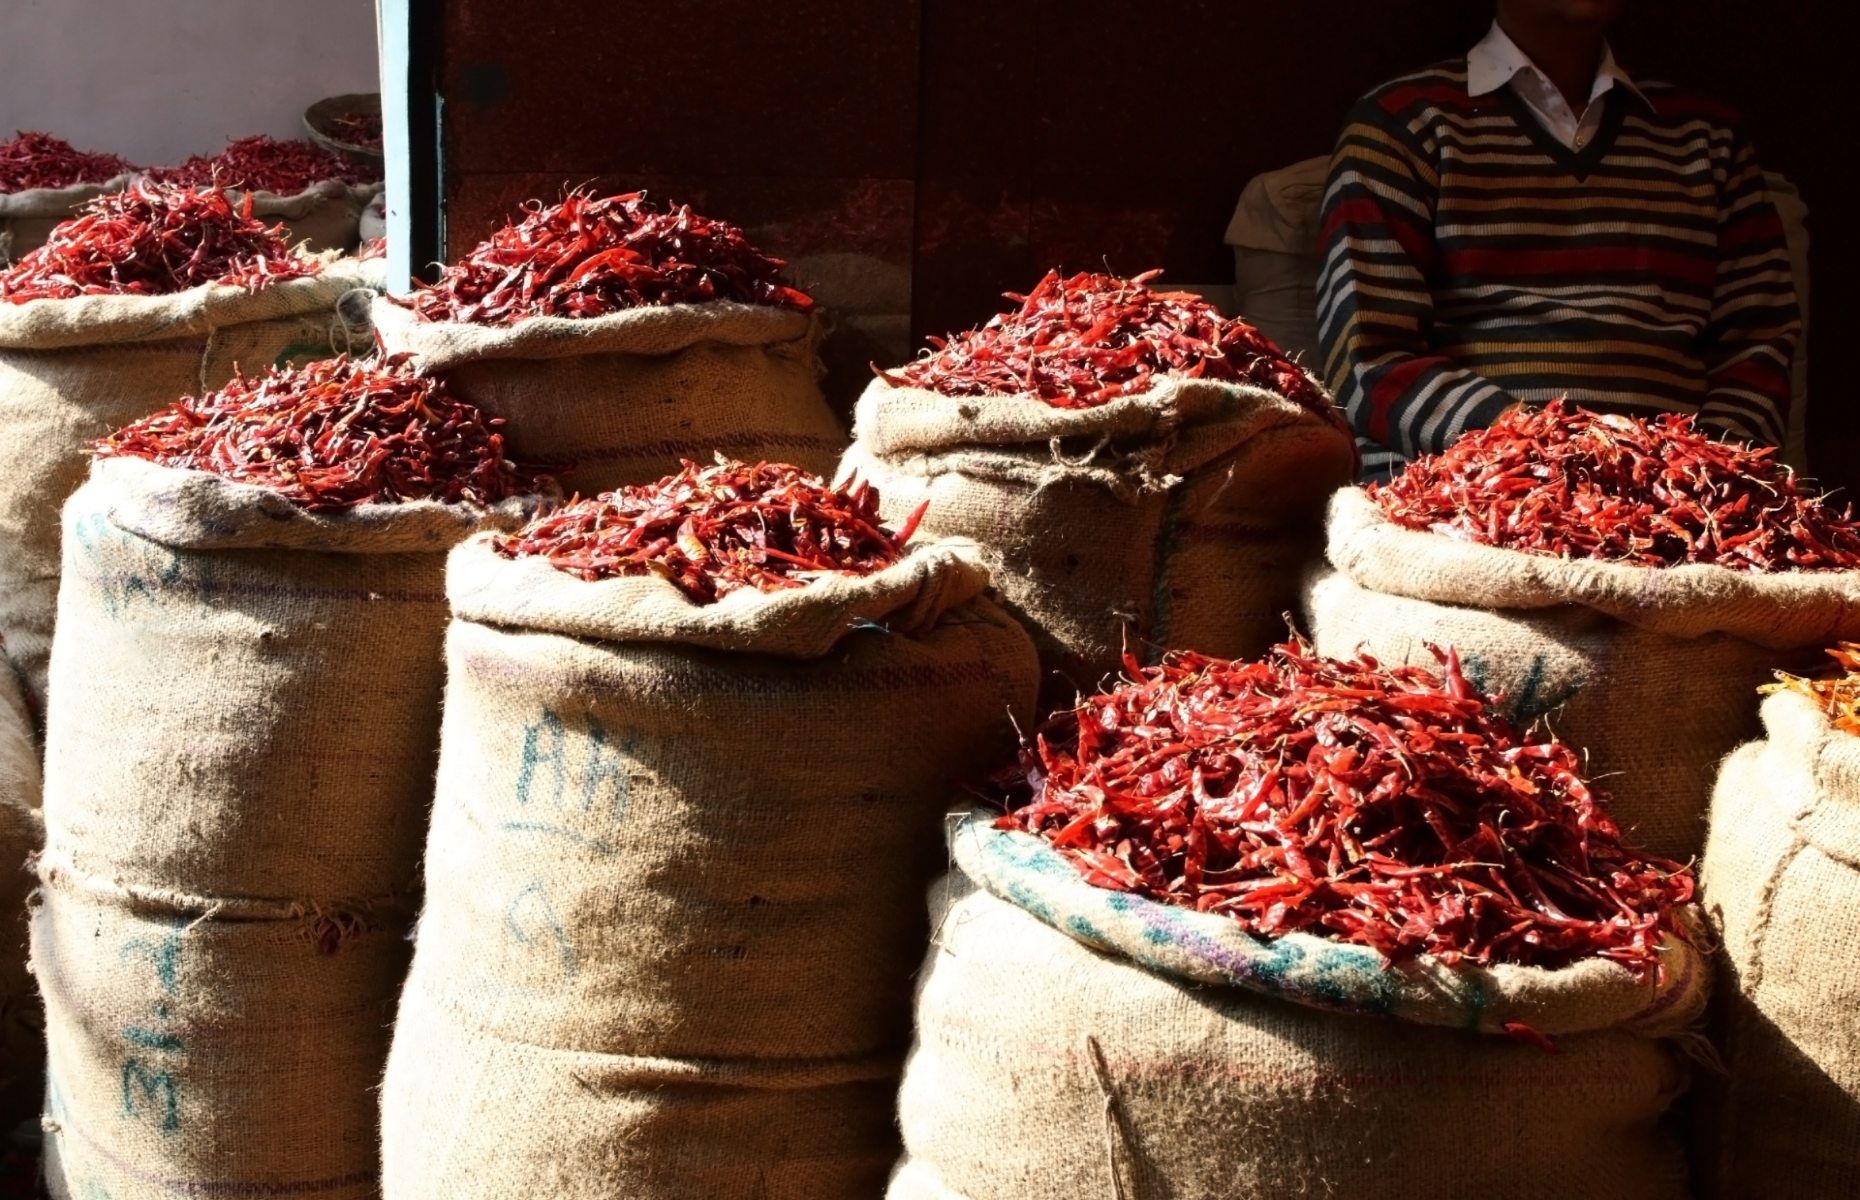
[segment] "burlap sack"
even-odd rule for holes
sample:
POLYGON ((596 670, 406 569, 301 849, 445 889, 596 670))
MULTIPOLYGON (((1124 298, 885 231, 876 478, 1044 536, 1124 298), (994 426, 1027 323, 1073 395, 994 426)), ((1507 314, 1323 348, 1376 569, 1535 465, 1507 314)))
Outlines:
POLYGON ((1668 940, 1665 983, 1637 985, 1623 968, 1597 960, 1559 971, 1511 967, 1459 971, 1426 964, 1391 970, 1375 952, 1304 935, 1262 942, 1230 920, 1093 888, 1038 838, 991 830, 985 813, 960 820, 950 838, 958 869, 932 891, 933 950, 918 987, 916 1035, 899 1102, 907 1154, 891 1180, 891 1200, 1076 1200, 1079 1196, 1224 1200, 1231 1197, 1503 1197, 1507 1200, 1680 1200, 1688 1194, 1679 1145, 1655 1126, 1686 1081, 1681 1058, 1662 1037, 1683 1031, 1703 1010, 1708 972, 1690 945, 1668 940), (1514 1020, 1556 1037, 1559 1055, 1492 1034, 1514 1020))
POLYGON ((74 216, 87 204, 98 196, 122 190, 133 181, 133 173, 126 173, 100 183, 77 184, 59 188, 40 188, 0 194, 0 267, 12 263, 43 244, 53 228, 74 216))
MULTIPOLYGON (((262 189, 253 193, 253 216, 269 224, 284 224, 292 243, 302 243, 313 252, 333 251, 347 254, 359 245, 363 214, 382 189, 382 184, 348 184, 333 180, 314 185, 298 193, 284 196, 262 189)), ((228 189, 236 205, 243 203, 243 195, 236 189, 228 189)))
POLYGON ((1704 845, 1706 804, 1719 757, 1757 731, 1751 692, 1778 668, 1810 662, 1835 638, 1860 636, 1860 572, 1751 574, 1705 565, 1656 568, 1571 560, 1483 546, 1395 526, 1362 490, 1339 492, 1330 509, 1328 557, 1333 570, 1316 570, 1307 582, 1304 612, 1318 652, 1343 657, 1362 647, 1384 662, 1438 665, 1425 643, 1456 646, 1475 685, 1504 694, 1506 707, 1521 720, 1546 715, 1562 738, 1587 752, 1591 771, 1615 796, 1611 813, 1638 846, 1681 860, 1696 858, 1704 845))
POLYGON ((26 859, 42 845, 39 760, 30 717, 14 671, 0 660, 0 1129, 10 1129, 32 1111, 36 1072, 42 1057, 39 1009, 26 969, 25 901, 32 882, 26 859))
POLYGON ((505 417, 513 456, 556 473, 566 492, 592 495, 621 485, 652 482, 676 470, 681 458, 708 463, 716 451, 737 459, 788 462, 821 474, 830 472, 847 439, 817 386, 819 319, 790 310, 726 302, 643 308, 593 319, 531 318, 508 327, 421 322, 411 311, 385 298, 376 302, 375 321, 383 351, 417 354, 423 370, 444 375, 460 394, 491 414, 505 417))
POLYGON ((169 296, 106 296, 0 305, 0 456, 10 465, 0 476, 0 634, 36 709, 42 701, 57 587, 59 509, 86 474, 85 442, 170 404, 180 396, 217 388, 231 378, 235 364, 251 372, 286 361, 326 357, 349 346, 335 308, 342 294, 362 284, 352 263, 335 262, 315 278, 284 282, 257 292, 208 286, 169 296))
POLYGON ((358 219, 357 244, 365 244, 377 238, 386 236, 387 230, 386 200, 384 191, 377 191, 363 209, 358 219))
POLYGON ((886 518, 897 521, 928 499, 923 528, 929 536, 969 537, 980 543, 1002 600, 1033 632, 1044 672, 1043 701, 1063 705, 1119 667, 1126 644, 1142 658, 1153 648, 1188 648, 1225 656, 1249 657, 1283 636, 1304 559, 1315 551, 1324 496, 1350 479, 1354 452, 1348 435, 1321 418, 1263 389, 1195 380, 1166 380, 1148 392, 1090 409, 1057 409, 1028 396, 956 398, 873 380, 857 405, 854 445, 841 462, 840 479, 856 476, 879 486, 886 518))
POLYGON ((426 903, 383 1092, 384 1194, 397 1200, 778 1198, 836 1200, 877 1195, 896 1149, 889 1105, 908 1031, 910 975, 925 933, 920 892, 941 861, 937 825, 949 782, 999 755, 1032 705, 1036 664, 1027 635, 981 594, 986 578, 970 546, 934 543, 870 578, 831 578, 775 595, 741 592, 700 607, 657 577, 583 583, 536 560, 503 561, 476 538, 453 553, 447 585, 454 609, 438 793, 426 857, 426 903))
POLYGON ((438 744, 446 550, 478 528, 520 524, 527 502, 514 500, 492 510, 430 502, 375 504, 327 514, 306 512, 273 491, 134 459, 103 459, 66 506, 58 642, 53 655, 45 757, 47 844, 82 872, 129 885, 206 896, 309 902, 361 902, 414 889, 438 744))
POLYGON ((33 919, 32 963, 47 1009, 49 1072, 44 1120, 46 1181, 55 1200, 168 1200, 176 1196, 313 1196, 344 1200, 372 1200, 378 1193, 376 1094, 396 992, 407 960, 405 915, 338 913, 299 916, 248 904, 231 911, 208 902, 158 903, 75 873, 49 853, 39 866, 44 885, 33 919))
POLYGON ((1766 738, 1738 749, 1725 762, 1712 800, 1711 831, 1701 871, 1704 903, 1720 929, 1726 970, 1720 995, 1720 1036, 1728 1073, 1710 1092, 1706 1145, 1708 1195, 1726 1200, 1860 1195, 1860 737, 1833 729, 1812 700, 1786 691, 1766 699, 1761 709, 1766 738))

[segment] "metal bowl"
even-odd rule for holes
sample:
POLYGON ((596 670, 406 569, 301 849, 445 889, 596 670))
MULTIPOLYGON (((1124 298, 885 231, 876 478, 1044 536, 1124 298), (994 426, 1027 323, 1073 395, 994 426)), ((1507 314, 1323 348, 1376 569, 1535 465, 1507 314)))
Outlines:
POLYGON ((332 131, 340 129, 340 119, 347 117, 380 117, 380 93, 333 96, 320 100, 304 111, 303 122, 310 139, 326 149, 376 161, 385 159, 381 146, 367 146, 344 140, 342 135, 332 131))

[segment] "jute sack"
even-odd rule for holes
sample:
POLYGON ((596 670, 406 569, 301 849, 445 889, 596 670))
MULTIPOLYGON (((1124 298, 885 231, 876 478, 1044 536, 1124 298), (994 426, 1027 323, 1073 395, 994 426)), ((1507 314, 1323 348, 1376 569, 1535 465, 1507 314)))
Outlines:
POLYGON ((33 919, 31 963, 46 1005, 49 1060, 44 1125, 46 1181, 55 1200, 169 1200, 176 1196, 314 1196, 345 1200, 373 1200, 378 1194, 376 1099, 394 1000, 407 961, 405 914, 334 912, 300 914, 275 906, 148 897, 75 872, 49 852, 39 865, 43 886, 33 919))
MULTIPOLYGON (((312 252, 334 251, 347 254, 359 245, 363 214, 382 189, 382 184, 348 184, 338 180, 319 182, 295 194, 283 195, 263 190, 253 191, 253 216, 269 224, 283 223, 292 243, 303 243, 312 252)), ((243 203, 243 194, 234 188, 228 190, 236 206, 243 203)))
POLYGON ((132 182, 134 174, 126 173, 100 183, 76 184, 60 188, 39 188, 0 194, 0 266, 14 262, 43 244, 53 228, 76 215, 87 204, 98 196, 122 190, 132 182))
POLYGON ((1228 1199, 1234 1197, 1503 1197, 1507 1200, 1681 1200, 1688 1195, 1681 1149, 1657 1124, 1686 1081, 1681 1057, 1664 1037, 1684 1031, 1705 1005, 1708 973, 1695 949, 1671 938, 1664 949, 1665 982, 1637 984, 1624 968, 1595 959, 1563 970, 1508 967, 1463 971, 1426 963, 1391 969, 1375 952, 1302 934, 1263 942, 1231 920, 1094 888, 1038 838, 989 829, 989 814, 973 814, 952 827, 955 870, 931 891, 934 948, 918 985, 917 1034, 899 1100, 906 1155, 891 1179, 890 1200, 1228 1199), (1495 1033, 1518 1021, 1556 1039, 1557 1056, 1495 1033))
POLYGON ((375 239, 386 235, 387 225, 385 191, 377 191, 363 209, 358 219, 358 229, 357 234, 358 244, 365 244, 375 239))
POLYGON ((127 885, 206 896, 353 904, 414 890, 437 749, 443 673, 445 553, 477 528, 520 524, 528 502, 517 499, 491 510, 432 502, 373 504, 331 513, 307 513, 274 491, 136 459, 102 459, 66 506, 58 641, 52 659, 45 760, 47 845, 80 871, 127 885))
POLYGON ((1743 746, 1725 760, 1712 801, 1712 823, 1701 875, 1704 902, 1721 932, 1725 970, 1720 1003, 1721 1044, 1728 1072, 1708 1098, 1708 1195, 1728 1200, 1860 1195, 1860 737, 1832 728, 1813 700, 1785 691, 1767 698, 1761 710, 1766 739, 1743 746))
POLYGON ((581 582, 536 559, 504 561, 477 538, 453 552, 447 585, 454 609, 437 799, 426 855, 426 900, 383 1091, 384 1192, 395 1200, 484 1198, 849 1200, 877 1195, 897 1148, 891 1102, 908 1033, 910 978, 926 931, 920 895, 942 859, 937 828, 949 782, 998 756, 1032 704, 1037 666, 1027 635, 981 593, 987 579, 970 545, 931 543, 869 578, 831 577, 779 594, 739 592, 700 607, 658 577, 581 582))
POLYGON ((1547 714, 1563 739, 1588 752, 1590 770, 1615 796, 1610 812, 1637 846, 1680 860, 1694 859, 1704 848, 1706 805, 1719 758, 1757 731, 1752 693, 1777 668, 1819 658, 1822 647, 1841 637, 1860 637, 1860 572, 1751 574, 1708 565, 1656 568, 1571 560, 1479 545, 1395 526, 1362 489, 1340 491, 1331 504, 1327 553, 1331 570, 1318 569, 1307 581, 1304 610, 1318 653, 1346 657, 1360 646, 1385 663, 1436 663, 1426 643, 1457 647, 1470 679, 1485 691, 1503 693, 1505 707, 1521 721, 1547 714))
POLYGON ((561 480, 565 492, 592 495, 625 484, 652 482, 677 469, 680 458, 708 462, 716 451, 738 459, 788 462, 817 473, 829 473, 847 439, 817 386, 819 318, 784 309, 727 302, 642 308, 587 320, 536 316, 507 327, 421 321, 409 310, 384 297, 375 303, 375 323, 384 353, 413 352, 425 371, 444 375, 461 396, 508 422, 506 432, 515 460, 544 466, 561 480))
POLYGON ((1231 657, 1253 656, 1283 635, 1304 559, 1316 549, 1324 496, 1351 478, 1354 451, 1349 436, 1320 417, 1262 388, 1195 380, 1165 380, 1148 392, 1089 409, 1059 409, 1028 396, 950 397, 873 380, 856 406, 854 445, 841 462, 839 478, 863 478, 879 487, 887 518, 897 521, 928 499, 927 535, 967 537, 979 542, 1002 600, 1033 632, 1045 675, 1044 700, 1062 705, 1118 668, 1126 645, 1141 657, 1148 647, 1185 648, 1231 657))
POLYGON ((0 660, 0 1129, 8 1129, 30 1113, 35 1072, 43 1054, 38 1007, 26 969, 25 901, 32 882, 26 859, 42 846, 39 761, 31 720, 13 669, 0 660))
POLYGON ((0 476, 0 636, 22 675, 34 709, 41 705, 57 587, 59 508, 85 477, 85 442, 170 404, 181 396, 217 388, 231 378, 235 364, 250 372, 291 359, 322 358, 349 347, 335 309, 342 294, 361 285, 354 265, 341 261, 327 265, 317 277, 280 283, 256 292, 212 285, 169 296, 104 296, 0 305, 0 456, 10 465, 0 476))

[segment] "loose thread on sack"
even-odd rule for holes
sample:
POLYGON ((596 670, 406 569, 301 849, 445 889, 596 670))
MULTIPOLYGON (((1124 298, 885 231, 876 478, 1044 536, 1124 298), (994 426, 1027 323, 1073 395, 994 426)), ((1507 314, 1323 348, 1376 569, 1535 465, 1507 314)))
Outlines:
MULTIPOLYGON (((944 814, 946 859, 945 873, 953 873, 958 871, 951 835, 960 836, 967 813, 959 811, 944 814)), ((946 905, 943 912, 938 915, 937 922, 930 932, 928 944, 940 953, 952 953, 941 941, 942 930, 953 914, 954 905, 946 905)), ((912 974, 913 979, 919 979, 927 963, 918 967, 912 974)))
POLYGON ((222 911, 225 906, 222 901, 216 900, 206 906, 200 914, 181 928, 180 935, 184 936, 192 932, 196 929, 211 922, 222 911))
POLYGON ((1104 1100, 1105 1144, 1107 1168, 1112 1187, 1112 1200, 1137 1200, 1132 1192, 1125 1188, 1123 1163, 1132 1160, 1127 1129, 1109 1075, 1108 1068, 1096 1035, 1087 1034, 1084 1040, 1088 1061, 1104 1100))
POLYGON ((365 353, 373 350, 373 325, 370 305, 375 294, 372 288, 361 287, 348 290, 338 298, 329 329, 329 340, 332 353, 346 353, 355 358, 358 339, 363 343, 365 353))
POLYGON ((199 394, 203 396, 213 390, 210 385, 210 365, 214 351, 218 328, 209 323, 202 348, 198 372, 199 394))
POLYGON ((1764 955, 1775 899, 1787 871, 1808 847, 1809 843, 1799 830, 1792 828, 1791 841, 1778 858, 1776 865, 1764 882, 1753 910, 1744 948, 1750 962, 1741 973, 1740 989, 1746 997, 1755 996, 1762 983, 1765 968, 1764 955))

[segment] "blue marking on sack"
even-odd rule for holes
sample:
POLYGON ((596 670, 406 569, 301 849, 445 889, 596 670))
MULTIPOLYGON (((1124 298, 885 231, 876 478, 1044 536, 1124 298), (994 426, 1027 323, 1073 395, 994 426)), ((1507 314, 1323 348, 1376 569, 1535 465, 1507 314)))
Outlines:
POLYGON ((1492 671, 1480 653, 1472 652, 1461 655, 1462 673, 1477 690, 1487 694, 1500 693, 1503 709, 1511 720, 1524 724, 1558 709, 1583 690, 1587 682, 1586 676, 1578 674, 1560 687, 1546 688, 1550 675, 1548 660, 1544 654, 1534 655, 1529 665, 1513 687, 1507 688, 1504 680, 1494 680, 1492 671))
POLYGON ((593 812, 598 794, 606 784, 612 784, 611 818, 616 822, 623 818, 628 804, 631 778, 624 758, 638 746, 639 734, 630 730, 611 743, 607 729, 590 714, 583 719, 585 733, 575 739, 559 714, 547 709, 525 729, 516 786, 516 804, 527 807, 534 800, 546 800, 559 809, 579 808, 581 812, 593 812), (578 771, 570 757, 578 755, 580 759, 578 771), (579 787, 571 786, 571 779, 579 777, 579 787))
MULTIPOLYGON (((179 1129, 179 1086, 169 1070, 145 1062, 141 1054, 133 1051, 125 1057, 121 1072, 121 1097, 124 1117, 138 1117, 138 1089, 143 1100, 155 1102, 160 1127, 165 1133, 179 1129)), ((179 964, 186 918, 171 918, 169 931, 158 940, 142 937, 128 939, 119 946, 118 963, 125 963, 135 956, 145 958, 155 970, 156 982, 167 997, 179 996, 179 964)), ((130 1024, 121 1030, 122 1039, 138 1051, 179 1052, 185 1048, 180 1036, 130 1024)), ((171 1009, 167 1002, 159 999, 151 1004, 152 1014, 163 1021, 170 1019, 171 1009)))
MULTIPOLYGON (((145 955, 156 970, 157 978, 164 992, 171 996, 177 995, 179 958, 182 948, 181 930, 178 925, 158 942, 139 937, 127 940, 119 949, 118 962, 124 962, 134 953, 145 955)), ((158 1015, 166 1015, 165 1006, 158 1006, 158 1015)))
POLYGON ((1475 1031, 1480 1029, 1487 999, 1483 985, 1475 978, 1467 976, 1462 979, 1463 986, 1462 1001, 1466 1007, 1467 1016, 1466 1029, 1475 1031))
POLYGON ((119 617, 137 597, 153 602, 158 592, 205 595, 211 591, 208 561, 197 556, 193 564, 195 579, 183 585, 190 563, 181 556, 153 542, 118 528, 101 512, 90 512, 74 521, 71 529, 75 542, 88 560, 100 568, 93 578, 101 604, 108 616, 119 617), (142 564, 139 570, 105 559, 104 544, 133 547, 142 564))
POLYGON ((1291 940, 1258 938, 1235 926, 1235 936, 1248 946, 1226 945, 1195 927, 1193 913, 1126 893, 1092 888, 1060 854, 1039 843, 989 828, 978 839, 990 885, 1005 899, 1054 928, 1162 974, 1179 975, 1184 955, 1207 966, 1231 983, 1267 994, 1287 996, 1330 1009, 1388 1015, 1399 1009, 1397 981, 1382 957, 1369 949, 1339 944, 1312 949, 1291 940), (1048 879, 1060 884, 1055 897, 1041 885, 1048 879), (1096 918, 1072 909, 1094 909, 1109 927, 1096 918))
POLYGON ((123 1028, 122 1036, 131 1043, 146 1049, 161 1050, 182 1050, 183 1044, 178 1036, 133 1026, 123 1028))
POLYGON ((173 1132, 179 1128, 177 1085, 168 1071, 153 1071, 138 1058, 131 1058, 124 1062, 122 1070, 122 1104, 124 1117, 136 1118, 140 1115, 137 1108, 136 1091, 138 1087, 146 1100, 156 1102, 156 1111, 160 1114, 159 1128, 166 1132, 173 1132))
POLYGON ((535 833, 559 838, 588 849, 603 857, 609 857, 618 852, 613 843, 605 839, 591 837, 553 823, 538 821, 517 821, 511 820, 500 823, 499 830, 505 833, 535 833))
POLYGON ((565 928, 550 903, 545 886, 540 880, 532 880, 518 892, 506 907, 504 922, 507 937, 519 945, 536 944, 522 917, 526 900, 535 900, 528 907, 539 913, 546 931, 555 948, 565 979, 573 979, 577 973, 576 957, 565 928))

